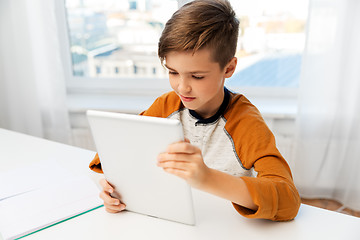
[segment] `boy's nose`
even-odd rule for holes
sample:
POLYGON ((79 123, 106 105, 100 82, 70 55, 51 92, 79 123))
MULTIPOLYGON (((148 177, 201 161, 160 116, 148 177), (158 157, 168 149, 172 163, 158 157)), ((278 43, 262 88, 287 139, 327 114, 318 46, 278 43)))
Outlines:
POLYGON ((179 92, 186 93, 190 92, 191 90, 191 86, 187 80, 183 78, 181 78, 179 83, 178 88, 179 92))

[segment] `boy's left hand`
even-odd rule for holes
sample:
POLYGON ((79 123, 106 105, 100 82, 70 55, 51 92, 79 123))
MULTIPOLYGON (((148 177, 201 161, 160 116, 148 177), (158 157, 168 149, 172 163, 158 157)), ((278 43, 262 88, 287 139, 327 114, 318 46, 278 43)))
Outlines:
POLYGON ((162 168, 167 172, 177 176, 184 179, 193 187, 197 188, 201 188, 206 181, 209 169, 204 163, 201 151, 199 148, 193 145, 186 139, 185 141, 177 142, 169 145, 166 152, 158 154, 158 161, 157 165, 162 168))

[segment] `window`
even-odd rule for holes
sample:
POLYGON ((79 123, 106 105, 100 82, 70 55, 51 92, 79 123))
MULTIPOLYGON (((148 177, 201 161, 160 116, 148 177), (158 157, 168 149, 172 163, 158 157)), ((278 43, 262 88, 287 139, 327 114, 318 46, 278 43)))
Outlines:
POLYGON ((65 0, 65 5, 71 57, 72 75, 68 82, 71 91, 72 86, 79 90, 84 83, 89 90, 93 84, 95 92, 100 84, 103 91, 106 87, 114 91, 117 87, 119 91, 123 89, 137 91, 142 88, 145 92, 148 85, 158 85, 160 89, 168 88, 167 75, 157 56, 157 46, 159 38, 166 22, 178 8, 178 1, 174 0, 85 0, 65 0))
MULTIPOLYGON (((178 8, 178 4, 188 1, 162 0, 65 0, 65 4, 71 57, 72 75, 68 82, 69 89, 91 89, 95 91, 117 90, 129 94, 133 92, 146 94, 152 90, 157 95, 169 88, 166 71, 161 65, 157 55, 157 43, 162 30, 166 22, 178 8)), ((225 82, 228 87, 235 90, 254 89, 262 95, 277 89, 276 94, 288 94, 282 89, 297 89, 300 74, 301 56, 305 42, 305 30, 308 4, 307 0, 259 0, 255 1, 235 0, 230 1, 240 20, 240 29, 237 54, 238 60, 237 70, 234 75, 225 82)))
POLYGON ((261 0, 255 1, 233 0, 231 2, 240 20, 240 29, 237 54, 238 60, 238 65, 235 74, 227 81, 227 85, 232 88, 251 87, 280 88, 298 88, 301 64, 301 57, 305 43, 305 30, 308 8, 308 2, 304 0, 261 0))

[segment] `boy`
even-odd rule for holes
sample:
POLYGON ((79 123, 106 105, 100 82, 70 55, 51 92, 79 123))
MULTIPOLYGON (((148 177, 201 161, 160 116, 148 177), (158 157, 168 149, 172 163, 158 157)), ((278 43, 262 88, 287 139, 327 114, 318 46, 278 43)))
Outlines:
MULTIPOLYGON (((239 23, 229 3, 225 0, 192 1, 176 11, 167 23, 159 41, 158 54, 162 62, 169 71, 169 80, 173 91, 160 96, 142 115, 179 119, 182 123, 186 140, 172 144, 167 148, 167 152, 159 154, 157 165, 169 173, 184 179, 193 187, 203 190, 231 201, 238 212, 244 216, 251 218, 263 218, 278 221, 292 220, 296 215, 300 205, 300 197, 294 185, 289 167, 277 149, 273 135, 267 127, 257 109, 242 95, 231 92, 224 87, 224 81, 234 73, 237 62, 235 56, 239 23), (252 177, 253 169, 257 172, 257 177, 252 177)), ((103 190, 100 195, 108 212, 118 212, 125 209, 125 205, 109 195, 114 189, 102 178, 101 183, 103 190)), ((101 172, 101 165, 97 155, 89 166, 95 171, 101 172)))

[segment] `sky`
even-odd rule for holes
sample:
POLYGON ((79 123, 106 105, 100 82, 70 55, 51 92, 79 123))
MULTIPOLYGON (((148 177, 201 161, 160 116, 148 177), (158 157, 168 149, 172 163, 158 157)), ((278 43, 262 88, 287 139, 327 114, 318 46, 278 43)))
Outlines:
MULTIPOLYGON (((230 0, 230 1, 238 16, 246 15, 259 16, 265 11, 271 14, 283 11, 291 12, 293 16, 303 19, 307 17, 308 7, 308 0, 230 0)), ((129 0, 66 0, 67 7, 73 6, 77 6, 82 2, 87 5, 95 5, 100 6, 104 8, 110 7, 114 7, 121 8, 121 6, 127 6, 129 0)), ((152 2, 157 3, 176 2, 176 0, 170 0, 164 1, 156 0, 152 0, 152 2)), ((140 2, 146 2, 146 0, 137 0, 140 2)))
POLYGON ((268 13, 276 13, 281 11, 290 12, 294 16, 302 19, 307 17, 308 7, 308 0, 250 0, 230 0, 231 3, 238 16, 244 15, 248 15, 259 16, 265 11, 268 13))

